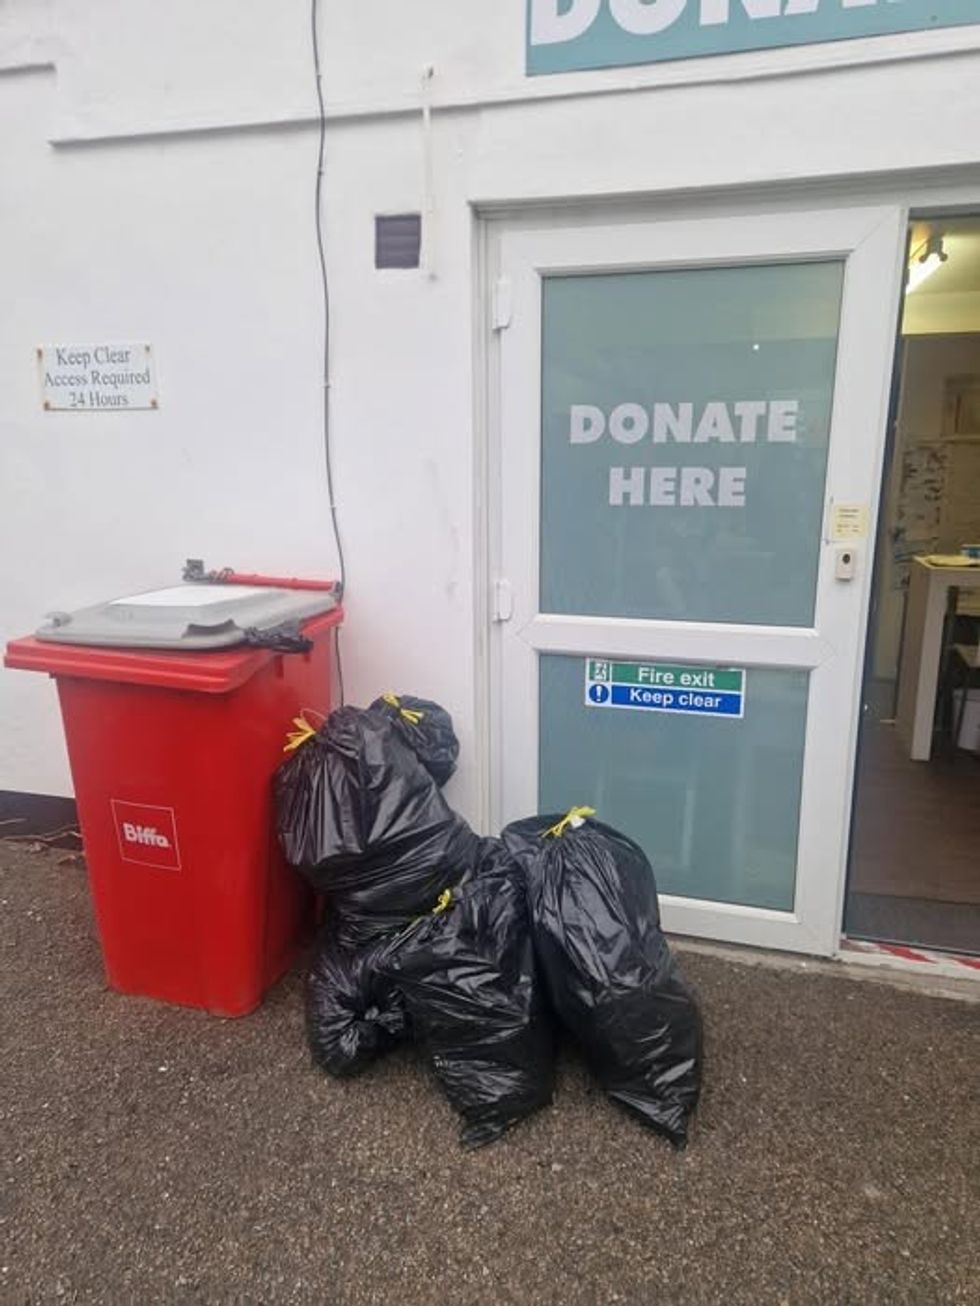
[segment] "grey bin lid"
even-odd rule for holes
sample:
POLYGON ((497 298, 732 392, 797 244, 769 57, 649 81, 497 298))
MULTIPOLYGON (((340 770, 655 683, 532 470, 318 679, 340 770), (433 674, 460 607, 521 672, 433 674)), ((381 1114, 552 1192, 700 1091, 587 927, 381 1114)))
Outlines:
POLYGON ((86 645, 184 650, 220 649, 242 644, 246 629, 266 630, 287 622, 300 621, 336 608, 338 602, 332 592, 229 584, 190 583, 110 601, 69 613, 53 613, 36 633, 40 640, 86 645))

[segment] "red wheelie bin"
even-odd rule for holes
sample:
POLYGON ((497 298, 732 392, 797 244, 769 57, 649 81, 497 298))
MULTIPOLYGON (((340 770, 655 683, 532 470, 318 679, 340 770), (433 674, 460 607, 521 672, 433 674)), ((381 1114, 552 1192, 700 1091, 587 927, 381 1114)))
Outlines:
POLYGON ((197 584, 136 596, 53 618, 34 635, 8 644, 5 666, 49 673, 57 684, 99 936, 109 983, 115 989, 232 1016, 247 1014, 291 964, 314 918, 309 891, 281 858, 274 832, 272 782, 293 717, 329 712, 333 635, 344 614, 330 590, 288 590, 262 586, 197 584), (309 646, 295 653, 241 642, 289 621, 309 646))

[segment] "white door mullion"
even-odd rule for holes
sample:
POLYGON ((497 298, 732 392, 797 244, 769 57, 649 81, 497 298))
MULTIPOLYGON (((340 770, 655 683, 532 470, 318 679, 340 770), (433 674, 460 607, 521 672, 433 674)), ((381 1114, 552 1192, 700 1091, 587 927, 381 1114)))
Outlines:
POLYGON ((583 618, 541 614, 528 623, 519 634, 521 639, 539 652, 625 658, 674 658, 684 661, 765 667, 782 666, 806 669, 816 667, 833 655, 833 648, 816 631, 777 627, 744 627, 694 623, 662 622, 608 618, 583 618))

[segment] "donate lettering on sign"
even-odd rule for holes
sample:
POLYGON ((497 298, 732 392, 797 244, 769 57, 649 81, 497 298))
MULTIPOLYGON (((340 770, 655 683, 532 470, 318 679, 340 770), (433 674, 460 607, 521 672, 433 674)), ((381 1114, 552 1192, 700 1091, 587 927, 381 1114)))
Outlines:
POLYGON ((676 59, 850 39, 980 23, 977 0, 528 0, 527 27, 527 69, 530 74, 557 72, 676 59))
MULTIPOLYGON (((764 442, 779 444, 796 442, 800 412, 799 400, 746 399, 730 403, 706 402, 655 403, 649 407, 633 402, 620 403, 607 413, 599 405, 573 404, 569 411, 569 442, 573 445, 593 444, 605 438, 622 445, 637 445, 646 440, 658 445, 693 446, 715 443, 734 446, 764 442)), ((614 465, 609 467, 608 502, 613 507, 648 505, 654 507, 741 508, 746 506, 747 467, 735 463, 710 469, 687 459, 680 465, 614 465)))

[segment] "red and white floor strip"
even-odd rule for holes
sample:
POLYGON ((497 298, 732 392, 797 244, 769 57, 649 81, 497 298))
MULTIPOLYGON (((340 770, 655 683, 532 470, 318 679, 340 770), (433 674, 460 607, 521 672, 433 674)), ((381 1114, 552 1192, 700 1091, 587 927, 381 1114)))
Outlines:
POLYGON ((907 972, 961 979, 973 978, 980 981, 980 956, 969 956, 936 951, 897 944, 880 943, 842 938, 839 955, 843 961, 875 966, 898 968, 907 972))

